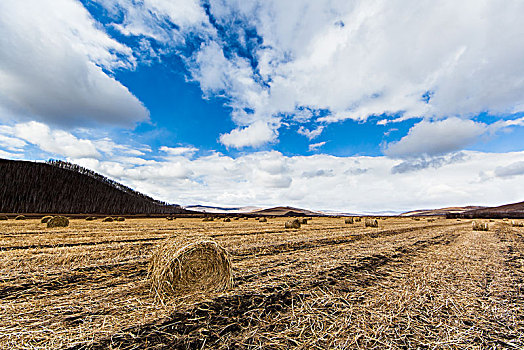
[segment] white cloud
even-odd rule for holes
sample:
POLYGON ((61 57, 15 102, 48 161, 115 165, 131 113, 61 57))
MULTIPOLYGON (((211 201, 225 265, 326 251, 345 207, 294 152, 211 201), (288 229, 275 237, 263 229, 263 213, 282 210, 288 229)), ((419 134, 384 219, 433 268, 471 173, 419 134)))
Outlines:
POLYGON ((300 134, 305 136, 310 140, 316 138, 322 134, 324 128, 325 127, 321 125, 316 128, 312 130, 309 130, 305 128, 302 126, 299 127, 298 132, 300 134))
POLYGON ((131 49, 111 38, 104 32, 81 4, 74 0, 29 0, 25 1, 8 0, 0 2, 0 77, 0 107, 5 113, 0 118, 7 120, 38 120, 60 124, 70 125, 89 124, 95 122, 116 124, 130 126, 136 122, 148 119, 148 111, 128 89, 105 72, 121 68, 130 69, 135 65, 131 49))
POLYGON ((171 147, 163 146, 159 148, 159 150, 168 154, 171 156, 193 156, 198 150, 197 148, 193 147, 171 147))
POLYGON ((311 151, 315 151, 317 150, 326 144, 326 142, 321 142, 317 143, 311 144, 310 143, 309 148, 310 153, 311 151))
POLYGON ((262 121, 258 121, 246 127, 234 129, 229 133, 223 134, 220 136, 220 140, 225 146, 239 148, 250 146, 256 147, 266 143, 275 141, 278 135, 275 125, 271 125, 262 121))
MULTIPOLYGON (((213 28, 193 2, 186 1, 180 6, 147 5, 156 14, 162 14, 183 27, 177 33, 187 33, 184 13, 205 42, 187 62, 194 79, 199 81, 204 92, 222 95, 229 98, 234 120, 241 127, 296 115, 308 109, 329 111, 316 122, 333 122, 345 119, 365 120, 372 115, 392 114, 397 121, 413 117, 468 117, 483 112, 499 115, 513 114, 524 110, 524 42, 518 39, 524 36, 524 24, 519 16, 524 10, 524 3, 519 0, 507 0, 502 7, 496 0, 435 1, 425 0, 371 0, 348 1, 338 0, 298 1, 257 0, 235 1, 210 0, 209 11, 221 29, 213 28), (246 57, 246 52, 255 59, 255 68, 246 57), (259 39, 247 34, 255 30, 259 39), (245 53, 241 58, 238 47, 245 53)), ((241 142, 228 144, 235 147, 255 145, 241 142)), ((264 141, 256 141, 256 145, 273 141, 274 137, 266 137, 264 141)), ((130 26, 131 16, 125 20, 130 26)), ((161 20, 156 27, 163 28, 161 20)))
POLYGON ((467 146, 476 141, 478 137, 488 131, 486 124, 457 118, 450 118, 433 122, 424 120, 414 126, 409 130, 408 134, 399 141, 390 143, 385 150, 385 155, 396 157, 410 157, 422 155, 432 156, 444 154, 462 149, 467 146))

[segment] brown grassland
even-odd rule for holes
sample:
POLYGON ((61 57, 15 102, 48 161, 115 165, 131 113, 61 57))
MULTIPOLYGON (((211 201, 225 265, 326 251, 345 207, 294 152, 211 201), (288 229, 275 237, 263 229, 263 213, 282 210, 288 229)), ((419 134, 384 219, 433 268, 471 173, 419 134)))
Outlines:
POLYGON ((120 223, 71 219, 69 227, 48 229, 37 219, 0 221, 0 348, 5 349, 141 349, 201 349, 289 349, 404 349, 408 348, 449 349, 524 348, 524 229, 499 220, 489 223, 490 231, 473 231, 471 220, 422 219, 394 218, 379 221, 379 228, 364 227, 364 221, 346 225, 343 218, 315 218, 298 229, 284 229, 285 217, 266 221, 244 220, 202 222, 202 218, 170 220, 162 219, 129 219, 120 223), (227 291, 210 295, 193 295, 161 302, 152 298, 146 278, 149 260, 156 246, 169 237, 213 239, 229 252, 234 274, 234 286, 227 291))

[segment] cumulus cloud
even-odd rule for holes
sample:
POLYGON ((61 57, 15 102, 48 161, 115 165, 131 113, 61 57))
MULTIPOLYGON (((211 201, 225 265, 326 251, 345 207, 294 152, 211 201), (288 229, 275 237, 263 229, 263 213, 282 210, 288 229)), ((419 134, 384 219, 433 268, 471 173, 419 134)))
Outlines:
POLYGON ((223 134, 220 136, 220 140, 225 146, 239 148, 250 146, 256 147, 264 144, 268 142, 272 142, 276 140, 278 133, 275 126, 262 121, 258 121, 246 127, 234 129, 229 133, 223 134))
POLYGON ((171 147, 163 146, 159 148, 159 150, 166 153, 171 156, 193 156, 198 150, 197 148, 193 147, 171 147))
POLYGON ((437 121, 432 121, 424 120, 418 123, 409 130, 408 134, 399 141, 388 144, 384 152, 386 155, 394 157, 410 157, 422 155, 433 156, 444 154, 459 150, 475 142, 479 136, 487 132, 488 128, 486 124, 458 118, 455 117, 437 121))
MULTIPOLYGON (((448 116, 467 118, 482 112, 498 115, 511 115, 524 110, 524 67, 521 63, 524 58, 524 43, 516 38, 524 36, 524 25, 518 15, 524 11, 524 3, 518 0, 508 0, 504 6, 493 0, 440 1, 420 0, 333 1, 327 0, 291 2, 272 0, 227 1, 210 0, 207 9, 212 22, 194 1, 178 1, 178 6, 167 6, 162 0, 142 2, 153 15, 145 25, 142 17, 129 14, 122 25, 127 28, 138 27, 148 29, 127 31, 145 33, 166 28, 165 19, 180 25, 175 31, 177 35, 198 34, 203 43, 187 59, 193 79, 199 81, 204 92, 228 97, 235 122, 242 127, 273 118, 284 119, 302 115, 305 110, 326 110, 315 122, 333 122, 347 119, 364 120, 374 115, 392 116, 398 121, 413 117, 443 118, 448 116)), ((256 145, 272 141, 274 137, 267 137, 264 142, 254 138, 256 145)), ((253 145, 248 142, 241 142, 233 147, 253 145)), ((124 5, 124 0, 113 0, 124 5)), ((301 123, 300 117, 293 120, 301 123)))
POLYGON ((13 120, 38 120, 65 125, 89 124, 95 122, 132 126, 135 122, 148 120, 148 112, 139 100, 124 86, 107 73, 117 69, 133 69, 135 62, 131 49, 108 36, 80 3, 74 0, 31 0, 25 1, 7 0, 0 3, 0 71, 0 107, 5 111, 0 118, 13 120))
POLYGON ((312 130, 309 130, 305 128, 302 126, 300 126, 298 130, 298 133, 305 136, 310 140, 311 140, 320 136, 324 129, 324 126, 319 126, 316 128, 312 130))

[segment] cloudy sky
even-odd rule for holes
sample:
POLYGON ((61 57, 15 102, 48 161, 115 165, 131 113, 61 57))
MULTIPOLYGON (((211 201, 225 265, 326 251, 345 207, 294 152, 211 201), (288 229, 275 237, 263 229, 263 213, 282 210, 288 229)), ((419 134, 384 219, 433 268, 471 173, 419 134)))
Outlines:
POLYGON ((354 212, 398 211, 456 205, 495 205, 524 200, 524 1, 468 0, 194 0, 1 0, 0 5, 0 158, 33 160, 64 159, 90 168, 147 194, 173 203, 230 206, 252 205, 263 206, 283 205, 354 212))

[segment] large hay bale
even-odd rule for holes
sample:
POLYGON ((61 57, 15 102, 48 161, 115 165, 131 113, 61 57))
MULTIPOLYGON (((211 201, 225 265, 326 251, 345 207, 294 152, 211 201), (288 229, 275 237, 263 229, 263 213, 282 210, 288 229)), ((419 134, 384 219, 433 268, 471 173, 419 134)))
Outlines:
POLYGON ((52 216, 45 216, 41 218, 41 223, 46 223, 51 219, 54 217, 52 216))
POLYGON ((112 222, 114 221, 113 217, 107 217, 103 219, 102 222, 112 222))
POLYGON ((15 220, 24 220, 27 218, 23 215, 19 215, 15 217, 15 220))
POLYGON ((472 224, 472 230, 477 231, 487 231, 489 230, 489 226, 487 222, 481 222, 473 221, 472 224))
POLYGON ((301 227, 301 224, 299 220, 297 219, 293 219, 295 220, 290 220, 285 223, 285 228, 288 229, 297 229, 301 227))
POLYGON ((366 219, 365 222, 365 227, 378 227, 378 221, 375 219, 366 219))
POLYGON ((125 218, 123 217, 118 217, 117 216, 116 221, 122 222, 125 221, 125 218))
POLYGON ((151 286, 151 290, 157 298, 163 299, 169 296, 179 296, 204 292, 220 292, 232 286, 233 279, 230 259, 228 253, 214 241, 206 240, 173 239, 159 246, 151 258, 148 271, 148 277, 151 286))
POLYGON ((353 224, 354 222, 354 220, 351 216, 350 218, 346 218, 345 220, 345 224, 353 224))
POLYGON ((267 218, 263 217, 264 218, 260 218, 259 221, 260 222, 267 222, 267 218))
POLYGON ((61 227, 65 227, 69 226, 69 219, 65 217, 61 216, 57 216, 53 217, 47 221, 47 228, 61 227))
POLYGON ((0 215, 0 221, 4 221, 8 220, 8 216, 4 215, 0 215))

